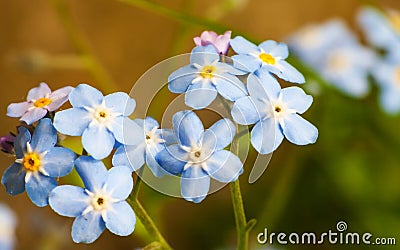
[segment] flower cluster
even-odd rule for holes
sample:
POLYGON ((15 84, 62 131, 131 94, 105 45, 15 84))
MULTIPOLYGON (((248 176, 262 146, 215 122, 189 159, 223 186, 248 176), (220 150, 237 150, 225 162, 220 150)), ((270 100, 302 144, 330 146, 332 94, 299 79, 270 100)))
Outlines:
POLYGON ((390 114, 396 114, 400 112, 400 15, 399 11, 391 10, 383 13, 371 7, 364 7, 358 12, 357 19, 358 23, 364 32, 366 39, 371 46, 368 47, 361 44, 357 39, 356 35, 347 27, 343 21, 336 19, 320 24, 309 25, 298 31, 289 38, 289 43, 294 52, 304 61, 318 72, 330 83, 345 93, 350 96, 359 98, 368 95, 370 88, 369 77, 371 75, 380 88, 380 102, 384 111, 390 114))
POLYGON ((311 106, 313 99, 298 87, 282 88, 275 77, 294 83, 305 83, 304 76, 285 60, 289 54, 287 45, 270 40, 266 41, 257 46, 242 37, 230 39, 231 31, 219 36, 208 30, 194 40, 197 46, 191 51, 190 64, 175 71, 168 77, 168 89, 174 93, 185 94, 185 104, 195 110, 181 110, 172 116, 172 128, 161 128, 158 122, 150 116, 133 120, 129 116, 135 111, 136 103, 127 93, 117 92, 104 96, 102 92, 86 84, 81 84, 74 88, 68 87, 52 92, 45 82, 29 91, 26 102, 10 104, 7 111, 8 116, 19 117, 22 122, 16 135, 11 134, 1 138, 2 151, 15 155, 15 162, 3 173, 2 182, 10 196, 25 192, 34 204, 41 207, 49 205, 59 215, 75 218, 72 227, 72 238, 74 242, 93 243, 106 228, 114 234, 125 236, 130 234, 135 230, 136 216, 132 208, 126 201, 133 189, 132 173, 147 165, 154 176, 175 175, 181 178, 181 194, 184 199, 196 203, 201 202, 209 192, 211 179, 224 183, 235 182, 243 171, 243 163, 237 155, 229 150, 229 146, 236 138, 238 125, 251 125, 251 143, 260 154, 272 153, 282 142, 285 136, 293 144, 302 145, 314 143, 318 136, 318 129, 300 116, 311 106), (195 112, 208 106, 218 97, 229 106, 230 118, 220 119, 207 129, 195 112), (85 186, 58 185, 59 178, 68 175, 74 168, 85 186), (75 152, 63 146, 66 136, 81 137, 82 152, 75 152), (102 161, 107 158, 112 158, 112 165, 108 170, 102 161), (231 47, 237 54, 231 58, 225 57, 231 47), (71 108, 59 110, 68 100, 71 108))

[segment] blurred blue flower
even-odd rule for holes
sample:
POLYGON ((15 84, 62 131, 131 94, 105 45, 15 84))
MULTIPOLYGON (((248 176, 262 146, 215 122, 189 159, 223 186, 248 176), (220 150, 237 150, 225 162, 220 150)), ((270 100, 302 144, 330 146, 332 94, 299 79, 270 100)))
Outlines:
POLYGON ((32 138, 28 130, 24 127, 19 127, 19 132, 15 140, 15 146, 16 160, 4 173, 2 179, 2 183, 6 188, 7 193, 11 195, 18 195, 26 190, 29 197, 35 205, 42 207, 48 205, 48 196, 51 190, 57 186, 57 182, 55 178, 64 176, 71 172, 76 155, 71 150, 61 147, 55 147, 57 140, 57 134, 55 129, 51 123, 50 119, 46 118, 39 121, 32 138))
POLYGON ((178 144, 170 145, 156 155, 156 159, 160 166, 170 173, 176 175, 181 175, 181 194, 187 200, 197 203, 202 201, 206 196, 209 190, 210 184, 210 177, 218 181, 225 183, 232 182, 236 180, 243 170, 241 161, 237 156, 223 148, 230 144, 234 137, 235 133, 235 128, 232 122, 228 119, 222 119, 218 121, 208 129, 204 131, 203 125, 201 121, 195 113, 191 111, 182 111, 177 113, 173 117, 173 127, 175 135, 178 140, 178 144))
POLYGON ((93 243, 107 227, 112 233, 122 236, 130 235, 134 231, 136 220, 135 214, 129 204, 125 201, 129 195, 133 187, 133 182, 130 169, 126 166, 114 167, 108 171, 102 162, 87 156, 81 156, 75 161, 76 169, 80 176, 86 188, 68 185, 58 186, 50 193, 49 202, 50 206, 54 211, 63 216, 72 217, 76 217, 72 227, 72 237, 74 242, 79 243, 93 243))
POLYGON ((126 144, 137 144, 138 140, 141 136, 141 130, 139 126, 127 117, 134 111, 136 102, 125 93, 119 92, 108 95, 104 97, 102 93, 96 89, 86 84, 80 84, 70 93, 69 100, 73 108, 55 113, 54 126, 60 133, 72 136, 82 136, 82 143, 85 150, 96 159, 102 159, 108 156, 111 152, 114 146, 116 140, 121 143, 126 144))
POLYGON ((172 73, 168 78, 169 85, 168 86, 169 90, 174 93, 185 93, 185 104, 195 109, 201 109, 207 107, 216 97, 218 93, 227 100, 233 101, 248 94, 247 93, 245 86, 235 75, 241 75, 246 73, 236 69, 232 66, 223 62, 220 62, 220 56, 213 45, 209 45, 205 46, 199 46, 194 48, 191 53, 190 60, 190 64, 179 69, 172 73))
POLYGON ((46 115, 48 111, 54 111, 61 107, 68 99, 69 94, 73 88, 68 86, 52 92, 46 83, 41 83, 38 87, 31 89, 28 94, 26 102, 17 103, 13 103, 8 106, 7 112, 7 116, 14 117, 21 117, 20 120, 25 122, 29 125, 37 121, 42 118, 46 115))
POLYGON ((368 7, 364 7, 359 10, 358 17, 357 15, 358 22, 363 30, 368 42, 375 46, 386 50, 390 53, 400 49, 400 12, 395 10, 390 10, 385 13, 381 13, 381 12, 374 8, 368 7))
POLYGON ((252 73, 258 71, 265 73, 269 72, 276 75, 280 78, 287 81, 297 83, 304 83, 305 81, 304 76, 296 69, 291 65, 285 61, 289 54, 287 45, 283 43, 278 43, 272 40, 268 40, 263 42, 257 46, 240 36, 238 36, 231 40, 231 46, 237 54, 232 57, 235 67, 241 70, 252 73))
POLYGON ((318 135, 318 131, 316 127, 301 117, 299 114, 303 114, 311 105, 313 100, 310 95, 306 95, 302 89, 297 87, 290 87, 282 89, 277 81, 269 73, 261 74, 257 77, 251 73, 248 77, 247 85, 250 95, 242 98, 236 101, 231 111, 233 119, 239 124, 246 125, 255 124, 251 132, 251 142, 254 148, 261 154, 267 154, 272 152, 282 143, 284 136, 291 142, 298 145, 304 145, 314 143, 317 139, 318 135))
POLYGON ((376 65, 372 72, 374 78, 381 88, 380 91, 380 102, 382 107, 384 111, 390 114, 396 114, 400 113, 400 55, 397 60, 392 57, 384 60, 382 60, 378 63, 376 65))
POLYGON ((10 250, 14 249, 15 239, 15 230, 17 222, 17 219, 14 212, 4 204, 0 204, 0 250, 10 250))
POLYGON ((369 70, 374 66, 376 59, 374 52, 360 44, 353 33, 348 29, 344 22, 335 19, 319 25, 306 26, 305 28, 300 30, 291 36, 289 40, 294 53, 307 63, 318 72, 321 74, 324 79, 348 95, 355 97, 362 97, 368 94, 370 88, 368 80, 369 70))
POLYGON ((155 157, 165 146, 177 142, 172 131, 167 129, 159 129, 159 125, 157 121, 150 117, 145 118, 147 119, 136 119, 134 120, 140 127, 143 132, 142 137, 139 144, 135 145, 121 145, 116 151, 113 157, 112 162, 114 166, 118 166, 122 165, 131 167, 133 171, 136 171, 142 167, 146 163, 155 176, 159 177, 163 176, 164 172, 156 162, 155 157))

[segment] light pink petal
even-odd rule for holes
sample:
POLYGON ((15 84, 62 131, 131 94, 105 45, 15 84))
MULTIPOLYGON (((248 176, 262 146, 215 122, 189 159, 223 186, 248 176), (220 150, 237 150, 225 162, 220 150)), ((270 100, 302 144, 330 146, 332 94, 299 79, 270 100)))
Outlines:
POLYGON ((202 41, 200 37, 197 37, 193 38, 193 39, 196 46, 202 46, 202 41))
POLYGON ((216 39, 214 43, 214 45, 220 53, 225 54, 226 54, 229 48, 230 44, 231 35, 231 31, 226 31, 223 35, 219 35, 216 39))
POLYGON ((200 36, 203 41, 208 41, 212 43, 215 41, 218 35, 218 34, 213 31, 205 31, 200 35, 202 36, 200 36))
POLYGON ((47 110, 43 108, 32 108, 22 116, 20 120, 23 121, 24 121, 29 125, 39 120, 44 117, 47 113, 47 110))
POLYGON ((50 111, 54 111, 61 107, 68 99, 70 92, 75 88, 68 86, 57 90, 50 94, 49 98, 52 100, 52 103, 47 106, 47 109, 50 111))
POLYGON ((7 111, 7 116, 12 117, 19 117, 23 116, 28 109, 32 104, 28 102, 22 102, 20 103, 13 103, 8 106, 7 111))
POLYGON ((46 95, 50 95, 51 91, 51 90, 46 83, 40 83, 39 87, 38 87, 31 89, 28 93, 27 100, 29 101, 33 100, 37 100, 37 99, 45 97, 46 95))

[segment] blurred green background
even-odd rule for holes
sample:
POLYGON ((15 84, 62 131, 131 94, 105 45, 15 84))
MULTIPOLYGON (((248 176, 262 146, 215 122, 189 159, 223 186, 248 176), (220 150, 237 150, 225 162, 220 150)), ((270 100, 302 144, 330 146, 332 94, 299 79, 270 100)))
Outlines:
MULTIPOLYGON (((274 155, 265 173, 255 184, 248 184, 247 180, 255 153, 251 151, 244 173, 241 177, 245 208, 248 218, 255 218, 259 221, 250 236, 251 249, 267 248, 257 244, 256 237, 266 227, 273 232, 323 232, 336 229, 337 221, 346 221, 351 232, 370 232, 377 237, 397 237, 398 246, 374 246, 318 245, 274 246, 278 249, 400 249, 400 116, 386 116, 379 108, 376 89, 366 98, 357 100, 346 97, 336 90, 324 90, 314 98, 314 105, 304 116, 320 129, 319 141, 313 146, 300 147, 284 142, 274 155)), ((192 39, 208 27, 191 24, 198 19, 188 17, 183 23, 156 12, 157 8, 147 9, 143 1, 128 0, 124 2, 100 0, 32 1, 24 0, 12 1, 0 0, 0 107, 3 113, 0 131, 5 134, 16 126, 17 120, 5 116, 9 103, 24 101, 29 89, 44 81, 54 90, 67 85, 75 86, 84 82, 99 88, 106 94, 116 90, 129 92, 136 80, 153 65, 171 56, 189 52, 194 45, 192 39), (84 66, 90 64, 90 69, 84 66)), ((356 10, 368 1, 344 0, 282 0, 278 1, 258 0, 159 0, 154 3, 226 26, 233 31, 233 35, 242 34, 259 41, 270 39, 280 41, 307 23, 324 21, 332 17, 344 18, 353 28, 356 10)), ((201 204, 193 204, 180 199, 167 197, 143 186, 139 198, 172 246, 177 249, 234 249, 236 234, 229 187, 207 197, 201 204)), ((24 194, 11 198, 1 186, 0 201, 12 207, 18 216, 17 249, 135 249, 149 244, 148 237, 140 225, 131 237, 118 237, 106 232, 92 245, 75 245, 70 238, 71 219, 58 216, 48 208, 36 208, 24 194)), ((400 8, 399 0, 376 1, 380 7, 400 8)), ((13 162, 13 158, 1 155, 1 173, 13 162)))

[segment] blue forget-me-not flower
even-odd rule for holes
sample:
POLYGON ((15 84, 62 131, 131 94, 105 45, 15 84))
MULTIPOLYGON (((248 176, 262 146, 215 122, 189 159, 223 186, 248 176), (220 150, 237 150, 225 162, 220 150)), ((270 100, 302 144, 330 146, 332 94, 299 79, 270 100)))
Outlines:
POLYGON ((133 187, 133 181, 130 170, 127 166, 113 167, 108 171, 102 162, 88 156, 81 156, 75 161, 76 169, 86 188, 68 185, 57 186, 51 193, 49 199, 49 204, 54 211, 63 216, 72 217, 76 217, 73 223, 72 230, 72 237, 74 242, 81 243, 91 243, 95 241, 107 227, 114 234, 122 236, 130 235, 134 231, 136 220, 135 214, 129 204, 125 201, 129 195, 133 187))
POLYGON ((127 117, 135 110, 136 102, 125 93, 121 92, 112 93, 104 97, 100 91, 86 84, 80 84, 71 92, 69 98, 72 108, 55 113, 54 126, 60 133, 72 136, 82 136, 82 143, 85 150, 96 159, 102 159, 108 156, 114 147, 115 141, 125 144, 130 144, 134 143, 136 138, 141 136, 141 130, 139 126, 127 117))
POLYGON ((15 213, 8 207, 4 204, 0 203, 0 250, 10 250, 14 249, 15 241, 15 230, 17 222, 17 219, 15 213))
POLYGON ((239 158, 231 152, 223 149, 233 141, 235 133, 235 128, 232 122, 228 119, 222 119, 218 121, 208 129, 204 130, 203 124, 197 115, 191 111, 183 111, 176 113, 173 117, 173 128, 175 135, 178 140, 178 144, 174 144, 167 147, 155 156, 158 163, 168 172, 175 175, 181 175, 181 194, 187 200, 197 203, 202 201, 206 196, 210 187, 210 177, 220 182, 226 183, 235 181, 243 171, 242 164, 239 158))
POLYGON ((35 205, 42 207, 48 205, 48 198, 50 191, 57 186, 57 182, 55 178, 64 176, 71 172, 76 155, 71 150, 61 147, 55 147, 57 140, 57 133, 49 118, 45 118, 40 120, 34 132, 32 138, 29 131, 24 127, 19 127, 19 132, 15 140, 15 148, 16 160, 4 173, 2 179, 2 183, 6 188, 7 193, 11 195, 16 195, 26 191, 29 197, 35 205))
POLYGON ((235 75, 242 75, 246 72, 241 71, 226 63, 220 61, 220 56, 213 45, 198 46, 193 49, 190 56, 190 65, 185 66, 173 72, 168 78, 169 85, 168 86, 169 90, 174 93, 185 93, 185 104, 195 109, 201 109, 207 107, 216 97, 218 93, 227 100, 234 101, 239 98, 245 96, 247 93, 245 86, 235 75))
POLYGON ((291 142, 298 145, 304 145, 314 143, 318 136, 318 131, 316 127, 304 119, 299 115, 305 112, 311 105, 313 100, 310 95, 306 95, 302 89, 297 87, 290 87, 282 89, 274 77, 267 73, 261 74, 257 77, 253 74, 248 75, 247 85, 250 96, 244 97, 236 101, 231 111, 233 119, 239 124, 246 125, 255 124, 251 132, 251 142, 254 148, 261 154, 267 154, 273 152, 281 143, 285 137, 291 142))

